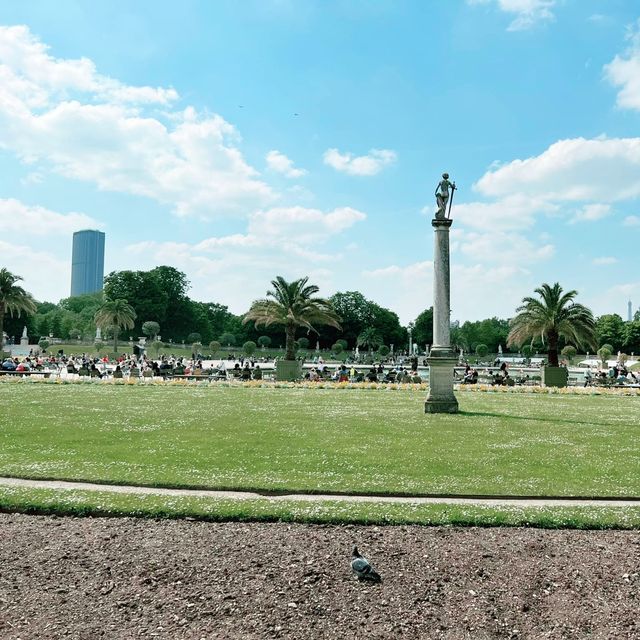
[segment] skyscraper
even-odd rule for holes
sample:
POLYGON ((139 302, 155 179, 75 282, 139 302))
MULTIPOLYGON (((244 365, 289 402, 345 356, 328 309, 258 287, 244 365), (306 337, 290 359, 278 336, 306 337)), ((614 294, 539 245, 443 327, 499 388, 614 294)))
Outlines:
POLYGON ((104 257, 105 233, 95 230, 84 230, 73 233, 71 292, 71 297, 103 290, 104 268, 104 257))

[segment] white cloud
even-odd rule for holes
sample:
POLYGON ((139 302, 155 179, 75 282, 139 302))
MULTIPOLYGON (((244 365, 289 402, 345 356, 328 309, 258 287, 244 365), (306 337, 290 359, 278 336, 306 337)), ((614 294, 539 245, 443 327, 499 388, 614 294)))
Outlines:
POLYGON ((371 149, 368 155, 360 156, 355 156, 351 153, 341 153, 337 148, 331 148, 326 151, 323 156, 324 163, 332 167, 336 170, 350 175, 367 176, 377 175, 384 167, 394 163, 397 159, 397 155, 394 151, 385 149, 371 149))
POLYGON ((570 221, 571 223, 582 222, 589 222, 599 220, 610 215, 611 213, 611 206, 607 204, 592 203, 585 205, 579 210, 574 215, 570 221))
POLYGON ((267 165, 271 170, 281 174, 288 178, 298 178, 307 174, 306 170, 298 168, 294 168, 293 163, 286 155, 276 150, 272 150, 267 153, 266 158, 267 165))
POLYGON ((365 219, 366 215, 358 210, 347 207, 338 208, 328 213, 324 213, 320 210, 301 207, 290 207, 288 208, 273 208, 266 211, 259 211, 251 216, 249 222, 249 233, 258 237, 266 237, 277 238, 284 237, 301 242, 313 242, 341 232, 347 229, 357 222, 365 219))
POLYGON ((523 234, 493 230, 489 232, 480 233, 476 232, 464 233, 456 242, 459 252, 464 256, 475 262, 480 262, 487 265, 526 265, 547 260, 555 254, 555 248, 553 244, 547 243, 538 246, 523 234))
POLYGON ((539 22, 550 21, 555 17, 552 10, 556 3, 556 0, 467 0, 468 4, 472 5, 487 4, 495 4, 502 11, 509 14, 515 15, 514 20, 507 26, 509 31, 527 30, 539 22))
POLYGON ((71 213, 63 214, 51 211, 39 206, 29 206, 15 199, 0 199, 0 234, 18 234, 23 237, 35 235, 44 236, 59 235, 68 236, 76 231, 89 228, 103 228, 102 224, 82 213, 71 213))
POLYGON ((487 171, 473 187, 485 196, 500 198, 518 194, 550 201, 593 201, 608 203, 640 196, 640 138, 610 138, 601 137, 594 139, 577 138, 557 141, 541 154, 524 160, 515 160, 505 165, 487 171))
POLYGON ((532 197, 516 193, 492 202, 481 202, 461 203, 454 206, 455 219, 466 226, 480 229, 511 230, 531 228, 534 224, 537 214, 556 214, 559 209, 558 205, 549 202, 539 197, 532 197))
POLYGON ((13 273, 22 277, 24 281, 19 283, 38 300, 56 302, 60 299, 70 295, 71 263, 70 256, 71 248, 69 244, 69 257, 65 259, 60 259, 48 251, 37 250, 32 247, 0 239, 0 256, 2 256, 2 264, 13 273))
POLYGON ((617 258, 609 256, 605 256, 601 257, 593 258, 592 263, 595 265, 609 265, 618 263, 619 261, 617 258))
POLYGON ((640 216, 630 215, 631 216, 626 216, 623 221, 623 226, 629 227, 633 227, 640 226, 640 216))
POLYGON ((26 27, 1 27, 0 32, 0 147, 13 151, 25 163, 39 161, 49 164, 58 174, 93 183, 101 189, 146 196, 168 205, 178 214, 208 217, 231 212, 241 212, 270 203, 276 197, 270 187, 258 178, 258 172, 246 163, 236 145, 240 138, 234 127, 217 114, 199 114, 192 108, 165 113, 165 120, 143 113, 144 105, 151 103, 166 105, 179 97, 173 89, 127 86, 99 74, 90 59, 68 60, 53 58, 47 52, 47 47, 33 36, 26 27))
POLYGON ((612 61, 604 66, 604 74, 611 84, 619 89, 617 96, 617 105, 622 108, 640 110, 640 19, 630 31, 628 37, 631 43, 623 55, 616 55, 612 61))
POLYGON ((187 273, 194 289, 189 293, 194 299, 225 301, 237 314, 246 311, 252 299, 263 296, 274 274, 280 274, 287 278, 297 278, 307 275, 329 295, 328 289, 333 272, 319 266, 343 261, 343 251, 334 248, 334 242, 340 234, 367 217, 363 212, 348 208, 339 208, 328 212, 300 207, 270 209, 254 213, 249 219, 247 232, 208 238, 195 244, 172 242, 145 241, 130 245, 124 251, 123 264, 129 264, 134 256, 139 268, 151 268, 159 264, 169 264, 187 273), (323 244, 332 239, 331 252, 323 251, 323 244), (265 274, 262 280, 258 274, 265 274))

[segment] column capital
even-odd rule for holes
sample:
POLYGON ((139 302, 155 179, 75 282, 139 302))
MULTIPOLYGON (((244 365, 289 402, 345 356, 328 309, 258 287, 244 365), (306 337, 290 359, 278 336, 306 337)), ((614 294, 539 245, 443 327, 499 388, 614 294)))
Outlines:
POLYGON ((453 223, 453 218, 432 218, 432 226, 437 229, 439 227, 448 229, 453 223))

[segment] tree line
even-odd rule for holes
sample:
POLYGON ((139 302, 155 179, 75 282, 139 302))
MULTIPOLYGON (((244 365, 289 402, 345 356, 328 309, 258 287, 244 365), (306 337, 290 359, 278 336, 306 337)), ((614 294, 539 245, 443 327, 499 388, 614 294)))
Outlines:
MULTIPOLYGON (((224 349, 238 347, 249 341, 265 346, 285 347, 285 335, 280 326, 270 325, 256 327, 253 322, 243 323, 244 314, 236 315, 220 302, 201 302, 190 299, 188 295, 190 284, 185 274, 173 267, 160 266, 148 271, 115 271, 105 277, 104 292, 67 298, 56 303, 35 301, 20 289, 30 302, 23 307, 16 305, 15 287, 19 278, 4 269, 0 285, 0 325, 10 337, 19 338, 25 324, 32 343, 51 335, 58 338, 93 340, 96 330, 95 315, 105 300, 126 300, 136 314, 133 324, 121 337, 160 336, 165 343, 199 342, 206 346, 216 340, 224 349)), ((336 292, 328 300, 340 321, 338 326, 324 325, 317 327, 318 335, 299 326, 295 336, 299 346, 330 348, 339 342, 347 349, 376 350, 383 346, 405 351, 410 339, 422 351, 433 342, 433 308, 427 308, 405 327, 401 325, 397 314, 369 299, 358 291, 336 292)), ((507 351, 510 319, 493 318, 451 324, 451 345, 467 353, 507 351)), ((640 311, 631 322, 626 322, 617 314, 605 314, 595 319, 595 339, 599 347, 605 345, 613 352, 640 353, 640 311)), ((532 352, 546 353, 548 345, 535 335, 529 346, 532 352)), ((572 344, 560 335, 558 349, 572 344)), ((510 348, 518 352, 518 345, 510 348)))

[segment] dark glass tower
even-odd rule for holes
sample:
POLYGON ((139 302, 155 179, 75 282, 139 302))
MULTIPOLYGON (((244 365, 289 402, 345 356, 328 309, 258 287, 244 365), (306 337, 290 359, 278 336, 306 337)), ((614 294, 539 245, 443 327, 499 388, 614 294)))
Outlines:
POLYGON ((71 296, 77 296, 103 290, 104 268, 104 257, 105 233, 94 230, 84 230, 74 233, 73 238, 72 263, 71 290, 71 296))

